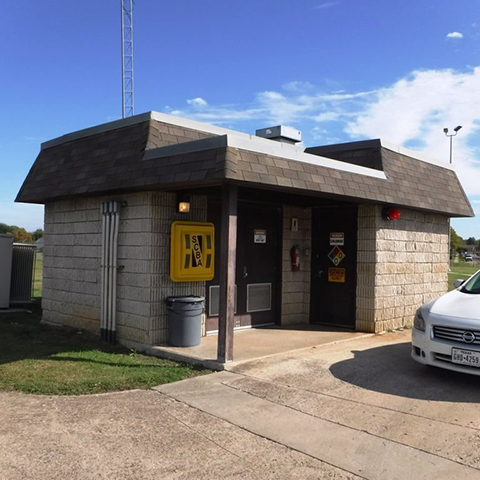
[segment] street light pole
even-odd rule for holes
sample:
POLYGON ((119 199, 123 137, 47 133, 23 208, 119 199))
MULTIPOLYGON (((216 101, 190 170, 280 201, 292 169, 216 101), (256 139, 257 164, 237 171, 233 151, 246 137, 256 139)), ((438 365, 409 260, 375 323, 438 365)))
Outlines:
MULTIPOLYGON (((449 131, 447 127, 446 126, 443 130, 444 134, 450 139, 450 164, 452 164, 452 148, 453 140, 452 142, 453 137, 457 135, 459 130, 463 127, 459 124, 458 126, 454 128, 454 133, 450 134, 448 133, 449 131)), ((452 259, 451 238, 451 220, 449 217, 448 222, 448 237, 449 259, 449 272, 450 270, 450 263, 452 259)))
POLYGON ((452 138, 458 134, 458 132, 462 127, 463 126, 459 125, 458 126, 454 128, 454 133, 450 134, 447 132, 449 132, 448 128, 445 127, 443 130, 445 135, 450 138, 450 164, 452 164, 452 148, 453 141, 452 143, 452 138))

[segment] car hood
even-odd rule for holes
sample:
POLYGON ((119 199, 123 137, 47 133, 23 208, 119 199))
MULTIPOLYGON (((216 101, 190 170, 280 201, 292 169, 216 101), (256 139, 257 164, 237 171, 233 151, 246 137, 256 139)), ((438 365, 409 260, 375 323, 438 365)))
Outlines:
POLYGON ((473 294, 463 293, 458 290, 453 290, 434 301, 429 310, 431 314, 454 317, 475 320, 480 320, 480 294, 473 294))

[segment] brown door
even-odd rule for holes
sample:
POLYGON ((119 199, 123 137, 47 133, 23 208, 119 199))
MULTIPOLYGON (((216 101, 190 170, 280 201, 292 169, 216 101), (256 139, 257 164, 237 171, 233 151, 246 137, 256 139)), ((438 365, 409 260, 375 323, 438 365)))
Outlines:
MULTIPOLYGON (((236 274, 235 328, 250 327, 275 323, 277 310, 276 306, 277 302, 276 288, 277 284, 277 275, 281 267, 280 246, 280 210, 276 207, 257 205, 238 204, 238 218, 236 274)), ((208 215, 208 219, 216 225, 215 248, 216 254, 215 277, 212 281, 207 283, 207 300, 206 305, 207 319, 206 326, 207 332, 218 331, 219 285, 218 261, 221 241, 218 234, 220 230, 220 203, 210 202, 208 215)))
POLYGON ((312 236, 312 254, 311 301, 310 319, 312 323, 316 323, 347 328, 355 328, 356 300, 357 235, 357 207, 326 207, 313 210, 312 236))

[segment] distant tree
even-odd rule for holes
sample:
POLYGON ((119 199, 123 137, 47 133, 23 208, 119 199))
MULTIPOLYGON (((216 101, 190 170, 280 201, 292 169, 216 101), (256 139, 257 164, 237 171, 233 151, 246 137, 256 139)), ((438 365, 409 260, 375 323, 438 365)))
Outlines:
POLYGON ((464 248, 465 242, 462 237, 461 238, 451 226, 450 228, 450 247, 452 252, 457 252, 463 248, 464 248))
POLYGON ((14 237, 14 242, 17 243, 33 243, 33 238, 31 233, 27 232, 24 228, 20 228, 16 227, 13 231, 8 233, 13 233, 14 237))
POLYGON ((37 241, 38 239, 43 237, 44 233, 45 232, 41 229, 38 229, 33 232, 31 232, 31 233, 33 240, 33 241, 37 241))
POLYGON ((44 233, 43 229, 38 229, 33 232, 26 232, 25 228, 19 227, 15 225, 9 225, 4 223, 0 223, 0 234, 12 234, 14 237, 14 243, 32 243, 42 237, 43 237, 44 233))
POLYGON ((466 244, 469 245, 476 245, 474 246, 478 245, 478 240, 474 237, 470 237, 466 240, 466 244))

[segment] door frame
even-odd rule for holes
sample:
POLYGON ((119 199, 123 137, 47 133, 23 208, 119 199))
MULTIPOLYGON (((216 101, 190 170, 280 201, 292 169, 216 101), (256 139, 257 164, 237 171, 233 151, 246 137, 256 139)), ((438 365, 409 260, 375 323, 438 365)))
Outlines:
MULTIPOLYGON (((238 199, 238 206, 243 205, 253 207, 270 207, 277 210, 277 237, 275 257, 275 261, 277 266, 275 274, 275 292, 271 291, 274 297, 274 302, 272 302, 272 308, 275 310, 274 321, 271 323, 254 326, 249 325, 245 326, 234 327, 234 330, 241 330, 253 328, 260 328, 273 325, 277 326, 281 326, 282 308, 282 293, 283 265, 283 220, 284 206, 281 204, 256 201, 250 201, 243 199, 238 199)), ((205 287, 205 312, 207 321, 210 308, 209 303, 209 294, 210 282, 206 282, 205 287)), ((221 198, 209 197, 207 203, 207 213, 209 207, 212 203, 221 205, 221 198)), ((205 321, 205 335, 214 335, 218 334, 218 330, 207 330, 205 321)), ((216 226, 215 237, 220 230, 220 226, 216 226)), ((237 271, 238 265, 235 266, 237 271)))
POLYGON ((309 323, 313 325, 321 325, 338 329, 344 331, 356 331, 357 301, 358 247, 358 205, 355 204, 351 205, 342 205, 315 207, 312 208, 312 221, 311 225, 312 239, 311 257, 310 290, 309 323), (351 325, 342 325, 313 321, 314 303, 314 294, 313 290, 315 270, 314 268, 315 256, 315 250, 314 246, 318 240, 319 233, 315 227, 316 223, 315 215, 322 210, 330 209, 334 209, 337 208, 348 208, 355 209, 356 213, 355 228, 356 234, 355 257, 355 267, 353 284, 354 298, 354 304, 351 321, 351 325))

